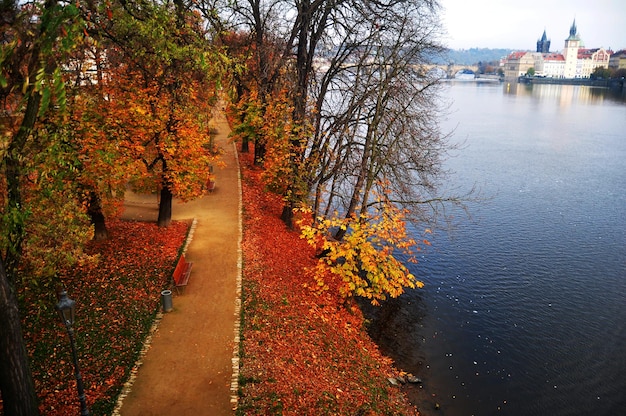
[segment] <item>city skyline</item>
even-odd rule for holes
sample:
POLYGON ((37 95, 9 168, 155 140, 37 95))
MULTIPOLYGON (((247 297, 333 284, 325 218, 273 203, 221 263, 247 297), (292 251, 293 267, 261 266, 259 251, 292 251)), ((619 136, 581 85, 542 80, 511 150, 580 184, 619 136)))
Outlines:
POLYGON ((583 0, 547 0, 541 3, 534 2, 527 4, 509 0, 477 0, 470 2, 463 0, 439 0, 442 7, 442 24, 448 35, 443 39, 446 45, 453 49, 486 48, 503 48, 519 50, 534 50, 537 42, 544 30, 551 41, 551 51, 561 51, 572 23, 575 19, 579 34, 586 48, 597 48, 601 47, 615 51, 626 48, 626 8, 621 4, 622 0, 598 0, 594 2, 583 0))

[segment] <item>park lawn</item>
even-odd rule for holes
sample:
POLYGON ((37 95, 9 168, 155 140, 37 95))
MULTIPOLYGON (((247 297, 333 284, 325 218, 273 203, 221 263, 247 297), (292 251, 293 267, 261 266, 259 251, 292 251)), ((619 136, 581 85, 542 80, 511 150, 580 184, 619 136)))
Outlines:
MULTIPOLYGON (((189 222, 173 221, 168 228, 159 228, 155 223, 120 221, 110 221, 108 227, 111 237, 105 241, 88 243, 87 253, 100 255, 97 266, 77 266, 63 273, 60 278, 61 286, 66 289, 69 297, 76 301, 76 321, 74 326, 80 366, 85 388, 88 405, 91 415, 109 415, 114 409, 118 395, 137 359, 160 306, 160 292, 169 286, 170 277, 190 226, 189 222)), ((80 413, 68 336, 54 308, 57 300, 55 288, 31 286, 31 290, 19 292, 23 318, 23 328, 42 416, 63 416, 80 413)))

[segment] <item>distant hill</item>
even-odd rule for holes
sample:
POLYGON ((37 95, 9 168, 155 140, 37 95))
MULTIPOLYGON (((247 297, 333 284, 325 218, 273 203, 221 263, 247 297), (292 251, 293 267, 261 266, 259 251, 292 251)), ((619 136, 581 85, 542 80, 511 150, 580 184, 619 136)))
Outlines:
POLYGON ((483 63, 490 62, 496 62, 510 54, 514 49, 501 49, 479 48, 471 48, 469 49, 450 49, 446 56, 433 59, 433 63, 444 64, 453 63, 457 65, 473 65, 483 61, 483 63))

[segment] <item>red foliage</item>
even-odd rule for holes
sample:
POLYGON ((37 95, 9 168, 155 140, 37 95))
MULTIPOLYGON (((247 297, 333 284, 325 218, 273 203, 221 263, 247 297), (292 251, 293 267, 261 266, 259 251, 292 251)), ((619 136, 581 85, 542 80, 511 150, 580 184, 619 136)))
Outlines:
POLYGON ((382 355, 364 330, 364 318, 356 306, 347 304, 333 288, 322 293, 309 289, 309 285, 315 285, 313 277, 304 270, 314 267, 316 262, 312 248, 294 231, 288 230, 279 218, 283 205, 280 198, 264 192, 259 170, 255 169, 249 155, 242 154, 244 221, 243 251, 244 255, 244 301, 242 385, 241 411, 247 415, 290 414, 417 414, 406 398, 398 389, 389 385, 387 378, 397 374, 390 360, 382 355))
MULTIPOLYGON (((168 228, 161 228, 151 223, 116 221, 108 223, 111 239, 99 242, 90 242, 87 251, 91 254, 100 254, 100 261, 96 267, 78 267, 66 272, 60 279, 69 296, 76 301, 77 311, 75 330, 80 367, 85 386, 88 405, 93 414, 110 414, 116 398, 133 366, 159 306, 161 290, 169 286, 170 276, 189 227, 187 222, 172 222, 168 228)), ((24 309, 23 327, 42 414, 49 416, 62 416, 78 413, 78 402, 67 333, 60 323, 54 307, 56 300, 53 294, 35 288, 21 293, 24 309)))

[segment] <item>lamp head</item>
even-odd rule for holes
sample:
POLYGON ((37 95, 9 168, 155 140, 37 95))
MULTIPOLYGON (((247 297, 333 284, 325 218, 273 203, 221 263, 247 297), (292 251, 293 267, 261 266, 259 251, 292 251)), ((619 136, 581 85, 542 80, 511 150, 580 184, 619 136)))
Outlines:
POLYGON ((76 302, 68 297, 66 291, 62 290, 58 295, 59 300, 55 307, 55 308, 59 313, 60 318, 65 326, 70 326, 74 324, 75 316, 75 308, 76 302))

